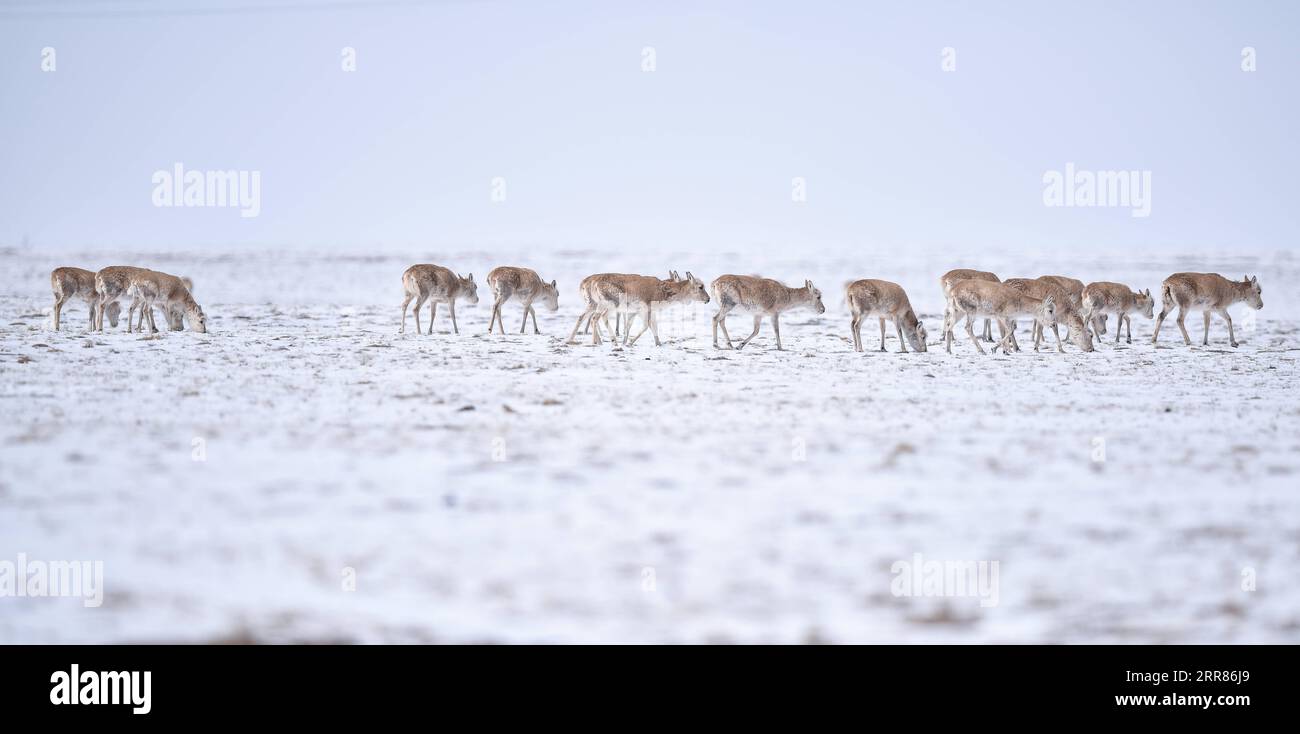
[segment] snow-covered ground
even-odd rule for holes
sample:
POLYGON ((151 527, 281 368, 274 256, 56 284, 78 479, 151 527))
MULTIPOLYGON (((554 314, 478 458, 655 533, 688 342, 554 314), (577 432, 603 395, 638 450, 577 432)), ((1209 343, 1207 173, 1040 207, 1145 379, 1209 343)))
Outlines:
MULTIPOLYGON (((479 251, 313 258, 298 254, 61 254, 0 250, 0 559, 103 560, 104 604, 87 609, 78 598, 0 598, 0 642, 234 641, 637 642, 1300 642, 1300 409, 1296 362, 1300 352, 1300 262, 1287 255, 1203 257, 1041 255, 1036 258, 719 253, 639 257, 593 252, 489 256, 479 251), (956 266, 979 266, 1009 277, 1057 273, 1153 288, 1171 271, 1204 270, 1259 275, 1266 307, 1252 319, 1237 306, 1238 350, 1216 319, 1209 348, 1184 346, 1171 320, 1153 348, 1150 321, 1134 319, 1134 344, 980 357, 967 341, 917 354, 875 352, 879 331, 867 325, 865 354, 852 352, 841 288, 854 277, 900 281, 937 339, 941 301, 936 277, 956 266), (663 314, 664 347, 644 339, 629 351, 563 344, 578 312, 576 283, 592 271, 665 273, 670 267, 709 279, 725 272, 759 272, 795 283, 811 277, 824 291, 827 314, 795 313, 783 318, 785 352, 773 352, 770 326, 743 352, 713 350, 706 305, 663 314), (48 271, 58 265, 99 266, 137 264, 193 277, 211 333, 86 334, 84 304, 65 308, 63 332, 51 332, 48 271), (458 308, 459 336, 440 312, 435 335, 398 334, 401 272, 422 260, 482 276, 495 264, 524 264, 561 283, 561 311, 539 314, 543 335, 486 335, 490 299, 458 308), (926 561, 997 562, 996 605, 969 595, 897 596, 896 562, 926 561)), ((505 326, 517 332, 520 307, 509 305, 505 326)), ((732 319, 732 335, 748 333, 744 316, 732 319)))

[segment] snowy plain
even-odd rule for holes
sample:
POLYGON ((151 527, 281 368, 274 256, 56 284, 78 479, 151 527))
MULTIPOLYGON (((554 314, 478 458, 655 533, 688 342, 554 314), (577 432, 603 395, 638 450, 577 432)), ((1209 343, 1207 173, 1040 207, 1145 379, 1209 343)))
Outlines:
MULTIPOLYGON (((1300 354, 1300 261, 1289 255, 984 256, 685 253, 648 258, 582 251, 488 255, 480 251, 312 256, 294 253, 52 253, 0 249, 0 557, 103 560, 105 603, 88 609, 76 598, 0 598, 0 642, 1011 642, 1120 643, 1300 642, 1300 412, 1296 361, 1300 354), (942 307, 937 277, 952 267, 981 267, 1005 277, 1062 274, 1153 289, 1172 271, 1197 270, 1259 275, 1266 307, 1252 316, 1235 307, 1239 349, 1216 319, 1209 347, 1184 346, 1171 318, 1153 348, 1150 321, 1134 318, 1132 345, 1107 341, 1096 350, 979 356, 961 333, 953 351, 899 354, 892 327, 882 354, 875 325, 864 327, 865 354, 852 351, 841 287, 847 280, 874 276, 902 283, 936 341, 942 307), (578 312, 576 282, 593 271, 665 274, 670 267, 710 280, 724 272, 760 273, 796 284, 809 277, 823 290, 827 313, 794 312, 782 319, 785 352, 774 352, 770 325, 742 352, 712 348, 708 306, 673 307, 661 315, 663 347, 645 337, 631 350, 564 344, 578 312), (65 307, 63 332, 50 329, 49 270, 64 265, 133 264, 193 277, 210 333, 87 334, 84 304, 65 307), (524 265, 560 282, 560 311, 538 313, 543 335, 519 334, 520 306, 506 306, 506 336, 485 334, 491 298, 482 284, 478 306, 458 306, 459 336, 441 308, 434 335, 398 334, 401 272, 414 262, 437 262, 482 278, 494 264, 524 265), (998 604, 984 607, 973 597, 895 596, 892 567, 919 554, 927 559, 999 562, 998 604)), ((730 321, 733 336, 749 332, 743 315, 730 321)))

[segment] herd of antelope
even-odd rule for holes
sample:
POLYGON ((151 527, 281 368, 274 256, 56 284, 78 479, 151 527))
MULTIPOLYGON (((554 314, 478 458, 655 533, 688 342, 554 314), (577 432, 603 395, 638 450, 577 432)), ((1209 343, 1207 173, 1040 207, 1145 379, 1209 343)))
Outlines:
POLYGON ((180 331, 188 321, 191 330, 206 333, 206 316, 191 294, 193 283, 189 279, 143 268, 128 266, 110 266, 95 272, 73 267, 61 267, 51 271, 51 285, 54 297, 53 328, 59 331, 61 311, 66 302, 75 297, 85 301, 89 308, 91 331, 103 331, 103 322, 106 314, 112 327, 116 328, 120 314, 119 298, 129 296, 131 301, 128 312, 127 331, 143 330, 146 319, 151 332, 157 332, 153 311, 155 306, 161 308, 170 330, 180 331), (133 324, 137 310, 140 315, 138 324, 133 324))
MULTIPOLYGON (((1066 326, 1066 339, 1084 351, 1094 351, 1093 341, 1105 334, 1108 317, 1115 317, 1115 342, 1132 342, 1132 315, 1156 318, 1151 342, 1156 343, 1165 318, 1177 308, 1177 323, 1186 344, 1192 343, 1184 322, 1188 312, 1201 311, 1204 317, 1203 345, 1207 345, 1212 312, 1226 321, 1231 346, 1238 347, 1228 307, 1240 302, 1261 310, 1263 293, 1256 277, 1234 281, 1214 273, 1176 273, 1162 281, 1160 315, 1155 317, 1151 290, 1137 291, 1116 282, 1085 283, 1065 276, 1002 279, 990 272, 958 268, 939 278, 946 304, 941 334, 947 352, 952 353, 953 330, 961 320, 972 343, 981 354, 986 353, 981 341, 992 343, 992 351, 1021 351, 1016 338, 1017 319, 1029 319, 1035 352, 1051 328, 1058 351, 1064 351, 1059 326, 1066 326), (973 325, 982 319, 983 333, 977 338, 973 325), (997 322, 1000 339, 994 340, 991 324, 997 322)), ((823 294, 808 279, 798 288, 758 276, 722 275, 707 286, 691 272, 670 271, 668 279, 636 274, 604 273, 583 278, 578 290, 585 306, 566 342, 574 344, 580 331, 590 333, 592 345, 602 344, 602 327, 616 346, 632 346, 648 329, 660 346, 656 309, 675 303, 718 303, 712 321, 714 348, 743 349, 759 333, 764 317, 770 319, 777 349, 781 351, 780 315, 802 307, 824 314, 823 294), (728 332, 725 317, 734 310, 753 316, 752 332, 736 344, 728 332), (632 328, 638 317, 642 323, 634 336, 632 328)), ((102 331, 105 314, 115 328, 120 314, 119 298, 131 297, 126 330, 131 331, 137 310, 141 332, 146 320, 155 333, 153 307, 161 307, 170 329, 179 331, 187 321, 192 331, 206 332, 206 317, 192 295, 189 279, 138 267, 114 266, 95 272, 62 266, 51 273, 54 329, 58 330, 62 305, 75 296, 89 304, 92 329, 102 331)), ((902 351, 927 351, 927 332, 903 288, 893 282, 865 278, 845 285, 845 299, 851 313, 850 330, 855 351, 863 352, 862 323, 869 318, 879 319, 881 351, 886 351, 886 323, 892 320, 902 351)), ((437 264, 418 264, 404 271, 401 332, 405 333, 408 308, 413 304, 416 332, 432 334, 438 305, 445 304, 457 335, 456 303, 478 304, 477 284, 472 273, 465 277, 437 264), (428 331, 422 329, 420 312, 429 303, 428 331)), ((534 303, 557 312, 559 293, 556 280, 547 282, 529 268, 504 266, 493 269, 486 278, 494 297, 488 330, 505 334, 503 306, 514 299, 524 307, 520 333, 526 333, 530 315, 535 335, 540 333, 534 303)))

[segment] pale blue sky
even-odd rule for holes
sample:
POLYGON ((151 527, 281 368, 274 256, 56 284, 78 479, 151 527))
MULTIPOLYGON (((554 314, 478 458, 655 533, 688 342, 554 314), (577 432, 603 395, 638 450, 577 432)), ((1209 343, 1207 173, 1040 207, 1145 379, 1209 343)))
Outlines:
MULTIPOLYGON (((779 2, 438 2, 345 9, 221 13, 121 14, 120 9, 203 9, 259 6, 248 1, 0 0, 0 244, 55 248, 335 247, 343 249, 587 247, 743 250, 747 247, 924 248, 1212 249, 1264 254, 1299 244, 1300 4, 1289 2, 779 2), (248 169, 261 171, 261 215, 247 220, 232 209, 160 209, 151 205, 151 174, 178 161, 194 169, 248 169), (1152 171, 1152 215, 1133 219, 1125 209, 1044 208, 1042 174, 1071 162, 1083 169, 1143 169, 1152 171), (499 175, 507 181, 507 201, 492 203, 489 182, 499 175), (791 178, 807 179, 808 202, 791 202, 791 178), (1243 46, 1257 48, 1257 72, 1240 70, 1243 46), (56 48, 57 72, 41 72, 41 48, 56 48), (357 72, 340 70, 342 47, 357 49, 357 72), (956 48, 956 72, 941 71, 941 48, 956 48), (645 46, 656 50, 657 71, 640 70, 645 46)), ((268 0, 269 4, 316 6, 337 0, 268 0)))

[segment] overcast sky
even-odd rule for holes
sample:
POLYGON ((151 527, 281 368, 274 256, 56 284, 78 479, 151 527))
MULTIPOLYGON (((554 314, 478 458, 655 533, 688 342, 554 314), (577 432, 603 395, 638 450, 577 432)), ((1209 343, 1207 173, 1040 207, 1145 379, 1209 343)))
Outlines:
POLYGON ((416 247, 695 248, 798 247, 852 248, 1211 249, 1261 253, 1297 247, 1300 228, 1300 26, 1295 2, 860 2, 428 2, 320 9, 334 0, 267 0, 293 9, 266 11, 250 0, 159 2, 116 0, 0 0, 0 246, 109 248, 292 247, 399 250, 416 247), (179 163, 190 169, 259 171, 260 213, 246 218, 235 208, 154 207, 154 173, 179 163), (1150 215, 1135 218, 1127 207, 1045 207, 1043 175, 1069 164, 1086 171, 1129 170, 1150 172, 1150 215), (356 72, 343 71, 343 47, 355 48, 356 72), (1243 47, 1254 47, 1256 71, 1243 71, 1243 47), (806 202, 792 195, 796 176, 806 181, 806 202), (493 201, 493 179, 503 178, 505 201, 493 201), (46 47, 54 49, 55 71, 42 70, 46 47))

